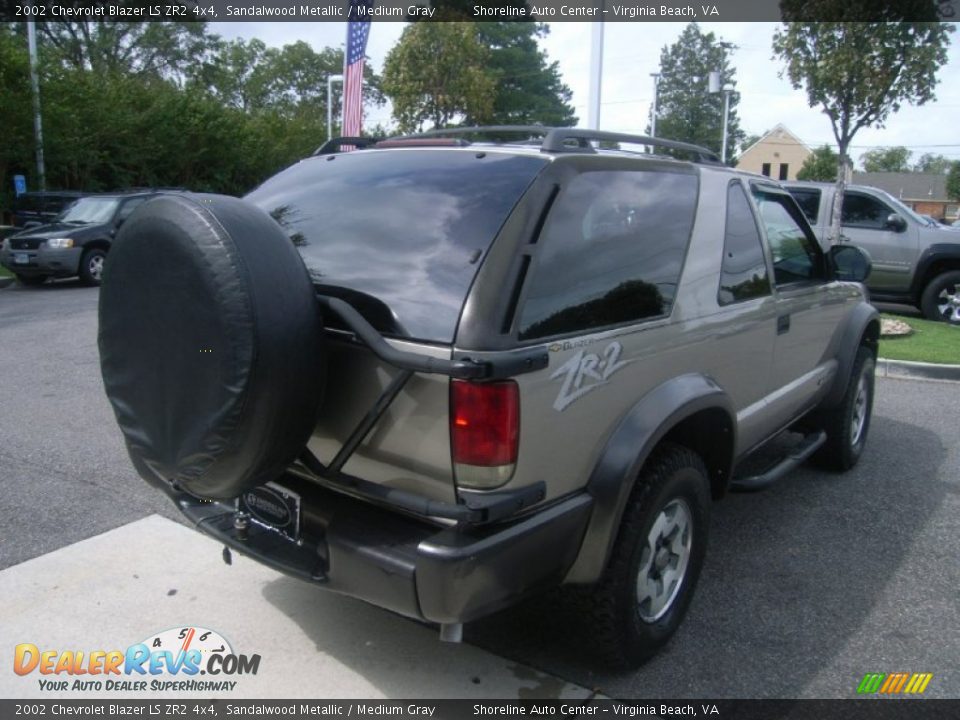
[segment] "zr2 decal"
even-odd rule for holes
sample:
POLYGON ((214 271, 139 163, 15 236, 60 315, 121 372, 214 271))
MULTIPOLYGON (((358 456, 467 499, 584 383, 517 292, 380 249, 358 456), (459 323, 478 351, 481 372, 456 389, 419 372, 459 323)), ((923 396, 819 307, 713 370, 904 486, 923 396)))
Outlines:
POLYGON ((622 345, 617 341, 613 341, 599 354, 586 352, 581 349, 551 375, 551 379, 563 378, 560 391, 553 405, 555 410, 562 411, 574 402, 591 391, 607 383, 612 375, 632 361, 621 361, 622 345))

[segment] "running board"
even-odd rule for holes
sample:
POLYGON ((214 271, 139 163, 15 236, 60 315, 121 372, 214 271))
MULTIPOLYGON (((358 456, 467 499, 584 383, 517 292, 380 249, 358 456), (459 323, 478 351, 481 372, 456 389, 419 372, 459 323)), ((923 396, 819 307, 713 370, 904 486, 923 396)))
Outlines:
POLYGON ((765 489, 789 472, 796 468, 810 457, 823 445, 827 438, 825 431, 821 431, 805 436, 792 451, 787 454, 782 460, 763 473, 758 475, 735 478, 731 481, 730 489, 739 492, 751 492, 765 489))

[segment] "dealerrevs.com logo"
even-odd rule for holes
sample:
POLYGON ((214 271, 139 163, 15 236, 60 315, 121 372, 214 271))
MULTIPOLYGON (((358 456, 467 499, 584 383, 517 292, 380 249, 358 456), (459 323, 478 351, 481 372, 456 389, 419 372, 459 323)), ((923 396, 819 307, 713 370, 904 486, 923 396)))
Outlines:
POLYGON ((233 691, 238 683, 233 677, 258 674, 261 658, 259 654, 236 654, 227 639, 215 631, 199 627, 169 628, 123 650, 72 650, 42 649, 32 643, 22 643, 15 646, 13 669, 16 674, 24 677, 36 675, 40 690, 55 691, 160 691, 165 692, 188 691, 233 691))

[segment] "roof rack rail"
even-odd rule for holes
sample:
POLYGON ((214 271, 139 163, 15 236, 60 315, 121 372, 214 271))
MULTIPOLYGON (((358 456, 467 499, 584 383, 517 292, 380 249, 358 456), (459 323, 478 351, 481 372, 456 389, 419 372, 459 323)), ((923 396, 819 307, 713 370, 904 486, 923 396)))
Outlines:
POLYGON ((541 151, 558 153, 576 151, 586 143, 591 140, 614 142, 627 142, 690 152, 695 158, 697 162, 708 164, 722 164, 718 156, 712 151, 704 147, 688 143, 647 136, 578 128, 552 128, 545 138, 541 147, 541 151), (575 151, 566 143, 570 140, 577 140, 579 146, 575 151))
POLYGON ((314 151, 313 156, 332 154, 338 153, 343 146, 352 146, 357 149, 370 147, 384 138, 352 136, 330 138, 321 146, 314 151))

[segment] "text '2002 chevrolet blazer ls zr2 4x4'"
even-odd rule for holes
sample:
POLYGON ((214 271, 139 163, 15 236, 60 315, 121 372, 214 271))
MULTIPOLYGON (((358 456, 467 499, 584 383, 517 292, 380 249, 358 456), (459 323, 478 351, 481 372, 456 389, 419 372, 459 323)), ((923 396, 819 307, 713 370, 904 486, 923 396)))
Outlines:
POLYGON ((168 494, 202 532, 281 571, 411 617, 438 623, 444 638, 457 640, 464 624, 554 585, 580 586, 595 646, 616 664, 638 664, 669 639, 688 607, 705 555, 710 506, 732 486, 762 488, 811 455, 838 471, 854 466, 863 449, 870 421, 879 322, 859 283, 869 271, 869 259, 853 246, 824 254, 793 199, 774 182, 721 167, 707 150, 668 141, 571 129, 498 128, 394 139, 342 154, 335 140, 240 199, 207 195, 162 197, 145 203, 125 224, 110 255, 100 299, 100 349, 106 389, 138 473, 168 494), (736 474, 745 459, 785 429, 805 432, 788 453, 758 475, 736 474), (646 143, 693 155, 695 161, 592 147, 593 140, 646 143))

